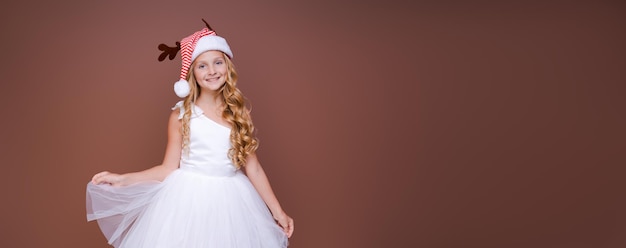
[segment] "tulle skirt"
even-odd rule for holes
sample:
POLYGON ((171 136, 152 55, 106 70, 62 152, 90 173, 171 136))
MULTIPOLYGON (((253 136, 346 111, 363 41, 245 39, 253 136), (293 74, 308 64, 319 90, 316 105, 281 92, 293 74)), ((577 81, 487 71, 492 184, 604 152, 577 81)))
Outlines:
POLYGON ((89 221, 97 220, 101 230, 110 243, 115 247, 134 248, 200 248, 211 247, 226 248, 230 247, 245 248, 264 248, 287 247, 287 237, 273 219, 267 207, 246 176, 240 170, 228 176, 209 176, 199 173, 182 169, 173 171, 163 182, 144 182, 124 187, 114 187, 106 185, 96 185, 89 183, 87 187, 87 217, 89 221))

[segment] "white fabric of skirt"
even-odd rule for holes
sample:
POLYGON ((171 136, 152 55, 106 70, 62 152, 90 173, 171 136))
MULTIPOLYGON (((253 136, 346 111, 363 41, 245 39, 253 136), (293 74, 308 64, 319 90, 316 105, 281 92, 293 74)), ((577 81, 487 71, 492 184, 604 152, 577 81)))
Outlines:
POLYGON ((90 182, 87 186, 87 217, 89 221, 96 220, 109 243, 116 247, 127 248, 206 248, 210 247, 223 248, 266 248, 287 247, 288 243, 287 237, 273 219, 267 207, 247 177, 239 170, 226 175, 208 175, 188 169, 182 168, 174 171, 162 182, 145 182, 123 187, 113 187, 109 185, 95 185, 90 182))

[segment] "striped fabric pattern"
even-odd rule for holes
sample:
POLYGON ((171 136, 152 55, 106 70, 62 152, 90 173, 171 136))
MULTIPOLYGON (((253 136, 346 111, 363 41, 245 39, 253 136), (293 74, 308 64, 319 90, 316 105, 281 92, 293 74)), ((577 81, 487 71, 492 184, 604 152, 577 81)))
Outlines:
POLYGON ((207 28, 203 28, 202 30, 196 32, 189 36, 182 39, 180 43, 181 44, 181 48, 180 52, 182 60, 182 65, 180 79, 185 80, 192 62, 191 60, 192 54, 197 43, 200 38, 205 36, 212 35, 216 35, 215 31, 212 31, 207 28))

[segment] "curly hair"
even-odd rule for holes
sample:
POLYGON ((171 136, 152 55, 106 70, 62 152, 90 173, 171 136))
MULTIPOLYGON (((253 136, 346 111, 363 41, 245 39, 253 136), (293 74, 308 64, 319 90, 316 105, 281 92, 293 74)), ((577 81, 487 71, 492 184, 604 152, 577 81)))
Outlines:
MULTIPOLYGON (((237 169, 242 168, 246 163, 246 159, 248 155, 255 152, 258 147, 258 140, 254 134, 254 126, 251 119, 250 110, 246 106, 245 98, 241 92, 236 86, 238 77, 233 64, 229 57, 221 53, 225 60, 228 70, 225 82, 219 90, 223 100, 222 111, 222 116, 231 126, 230 138, 231 146, 228 155, 237 169)), ((183 137, 183 151, 188 155, 189 149, 189 135, 190 131, 189 124, 191 117, 191 110, 200 92, 193 70, 195 61, 190 67, 187 79, 190 85, 190 94, 185 98, 183 103, 185 112, 182 119, 181 133, 183 137)))

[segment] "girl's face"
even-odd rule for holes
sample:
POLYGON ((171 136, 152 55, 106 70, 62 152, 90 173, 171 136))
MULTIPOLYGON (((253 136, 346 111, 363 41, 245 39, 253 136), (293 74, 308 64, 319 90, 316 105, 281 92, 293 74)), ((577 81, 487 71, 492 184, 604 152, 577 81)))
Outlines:
POLYGON ((222 86, 225 82, 228 70, 227 65, 222 52, 218 51, 207 51, 198 56, 195 61, 193 70, 194 76, 201 90, 218 91, 222 86))

